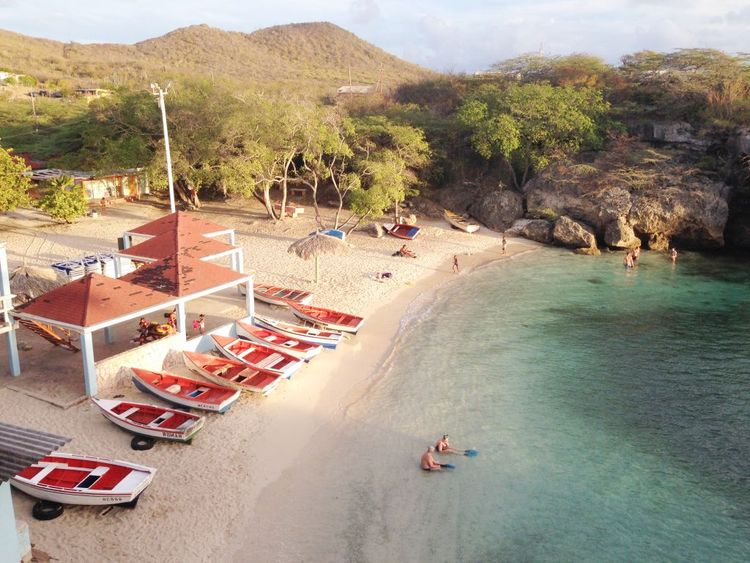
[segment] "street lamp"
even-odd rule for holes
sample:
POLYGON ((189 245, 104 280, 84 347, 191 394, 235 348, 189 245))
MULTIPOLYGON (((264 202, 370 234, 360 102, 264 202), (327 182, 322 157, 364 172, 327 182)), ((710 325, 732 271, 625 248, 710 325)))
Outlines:
POLYGON ((151 83, 152 93, 156 96, 158 96, 158 101, 162 116, 163 130, 165 143, 165 147, 167 166, 169 192, 170 208, 172 213, 176 212, 175 203, 172 168, 171 156, 170 149, 165 106, 164 97, 167 93, 171 84, 171 82, 167 84, 166 89, 162 90, 157 83, 151 83))

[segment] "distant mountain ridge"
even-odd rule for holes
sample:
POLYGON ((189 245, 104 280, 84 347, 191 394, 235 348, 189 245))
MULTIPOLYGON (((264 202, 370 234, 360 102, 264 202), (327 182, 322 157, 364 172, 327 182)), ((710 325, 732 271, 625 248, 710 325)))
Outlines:
POLYGON ((336 87, 348 83, 350 71, 352 83, 379 84, 389 88, 401 83, 436 75, 432 71, 398 58, 331 23, 321 22, 283 25, 266 28, 251 33, 229 32, 203 24, 178 29, 159 37, 139 42, 133 45, 67 43, 28 36, 0 29, 0 67, 31 75, 41 80, 68 80, 77 85, 88 86, 134 82, 143 83, 176 75, 229 78, 244 83, 287 85, 308 85, 316 89, 336 87))

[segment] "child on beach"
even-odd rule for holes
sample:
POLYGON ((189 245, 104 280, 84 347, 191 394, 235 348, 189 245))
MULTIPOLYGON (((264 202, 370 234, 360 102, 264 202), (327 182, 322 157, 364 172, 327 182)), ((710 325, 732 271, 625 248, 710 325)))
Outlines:
POLYGON ((504 233, 503 232, 502 241, 502 254, 506 254, 507 241, 506 241, 504 233))

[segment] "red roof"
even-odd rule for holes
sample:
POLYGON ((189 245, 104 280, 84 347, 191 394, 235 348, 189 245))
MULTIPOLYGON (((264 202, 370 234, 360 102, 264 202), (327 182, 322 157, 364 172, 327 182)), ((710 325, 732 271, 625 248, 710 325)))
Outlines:
POLYGON ((179 230, 165 233, 149 239, 125 250, 120 251, 120 254, 136 257, 158 259, 179 254, 187 254, 194 258, 203 258, 227 252, 235 248, 231 245, 223 243, 214 239, 179 230))
POLYGON ((174 296, 182 297, 230 283, 246 280, 248 274, 242 274, 221 266, 202 261, 187 254, 178 254, 145 265, 120 279, 174 296))
POLYGON ((17 308, 21 312, 58 322, 80 327, 92 326, 175 299, 169 295, 119 279, 112 278, 95 273, 91 273, 82 278, 68 283, 36 298, 17 308))
POLYGON ((231 230, 224 227, 201 219, 194 215, 180 211, 177 212, 167 215, 129 231, 130 233, 156 236, 171 232, 190 233, 196 235, 204 235, 231 230))

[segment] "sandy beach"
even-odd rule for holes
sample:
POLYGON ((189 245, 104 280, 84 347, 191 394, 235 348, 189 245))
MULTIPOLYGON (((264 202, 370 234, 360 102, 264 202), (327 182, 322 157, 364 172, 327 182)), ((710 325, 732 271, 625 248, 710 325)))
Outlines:
MULTIPOLYGON (((208 415, 205 427, 192 445, 159 443, 150 451, 131 451, 129 435, 105 420, 88 400, 64 409, 8 387, 18 383, 4 368, 0 377, 0 420, 74 438, 63 450, 131 461, 158 468, 158 473, 135 510, 69 507, 61 518, 43 523, 31 518, 32 499, 14 491, 13 498, 17 516, 28 521, 35 546, 60 561, 195 561, 256 560, 243 550, 252 539, 253 521, 259 508, 269 510, 268 490, 283 494, 285 472, 299 465, 317 432, 337 422, 347 406, 367 391, 368 385, 382 374, 381 368, 393 350, 403 323, 428 304, 435 291, 459 277, 451 272, 452 256, 458 255, 462 277, 483 264, 533 250, 539 246, 523 239, 508 238, 507 255, 500 254, 500 234, 483 229, 472 235, 451 229, 445 221, 418 218, 424 232, 408 245, 418 256, 416 260, 391 256, 403 243, 394 238, 377 239, 358 231, 347 239, 351 246, 348 255, 321 257, 321 282, 313 283, 314 265, 286 252, 290 244, 315 229, 312 215, 273 224, 267 220, 256 203, 210 204, 196 214, 237 231, 237 243, 245 248, 245 271, 253 273, 256 281, 315 291, 313 303, 366 316, 365 328, 334 351, 326 351, 268 397, 244 396, 227 415, 208 415), (374 272, 393 272, 393 279, 381 283, 373 278, 374 272)), ((49 225, 26 214, 0 226, 0 237, 7 245, 11 270, 22 263, 46 267, 52 262, 115 249, 122 232, 165 214, 165 210, 143 203, 123 203, 109 209, 104 217, 85 218, 75 225, 49 225)), ((208 329, 244 316, 243 299, 228 295, 189 305, 188 314, 206 313, 210 320, 208 329)), ((33 346, 21 355, 21 366, 44 372, 51 345, 22 330, 18 339, 33 346)), ((116 390, 127 397, 158 402, 129 387, 116 390)), ((257 311, 289 319, 287 311, 259 305, 257 311)), ((127 346, 127 330, 116 332, 116 346, 127 346)), ((82 386, 82 377, 70 384, 74 396, 82 386)), ((274 546, 278 560, 286 560, 282 546, 274 546)), ((183 366, 169 366, 174 371, 188 374, 183 366)))

